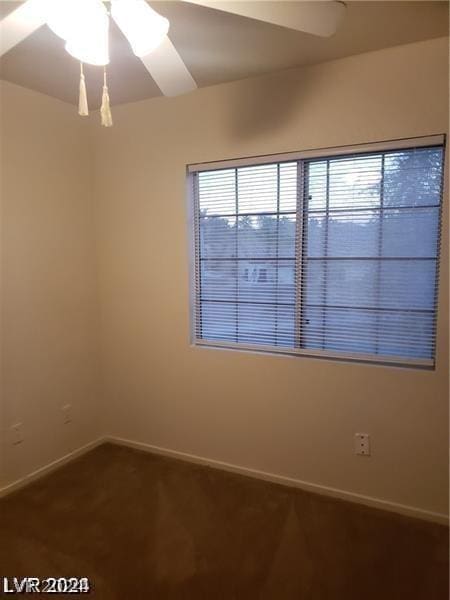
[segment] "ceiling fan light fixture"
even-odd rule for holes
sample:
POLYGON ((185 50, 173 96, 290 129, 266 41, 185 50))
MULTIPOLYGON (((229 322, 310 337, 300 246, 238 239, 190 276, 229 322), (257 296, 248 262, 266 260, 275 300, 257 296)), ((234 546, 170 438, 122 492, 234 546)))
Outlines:
POLYGON ((46 22, 49 28, 59 37, 65 40, 67 40, 79 18, 79 13, 77 9, 77 4, 76 0, 60 0, 59 2, 54 0, 48 0, 46 3, 46 22))
POLYGON ((46 20, 48 27, 58 36, 66 41, 76 36, 80 36, 84 30, 87 24, 98 23, 107 16, 107 12, 102 0, 45 0, 46 20))
POLYGON ((65 49, 70 55, 84 63, 99 66, 106 66, 109 62, 109 20, 106 13, 102 19, 88 23, 81 32, 77 32, 66 41, 65 49))
POLYGON ((163 40, 167 34, 169 29, 169 20, 160 15, 149 6, 145 0, 113 0, 111 4, 111 14, 118 26, 129 41, 133 51, 136 56, 141 57, 145 56, 157 47, 163 40))
POLYGON ((65 48, 68 53, 82 62, 95 65, 105 65, 109 63, 109 42, 108 38, 109 24, 109 18, 102 0, 46 0, 47 24, 52 31, 66 41, 65 48))

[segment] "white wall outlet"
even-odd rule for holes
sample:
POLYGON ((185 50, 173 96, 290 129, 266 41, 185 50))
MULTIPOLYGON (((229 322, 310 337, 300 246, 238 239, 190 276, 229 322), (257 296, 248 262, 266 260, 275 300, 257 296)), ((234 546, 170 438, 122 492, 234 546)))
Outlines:
POLYGON ((72 422, 72 408, 71 404, 66 404, 61 407, 63 418, 63 424, 68 424, 72 422))
POLYGON ((11 426, 10 430, 11 432, 11 440, 13 445, 17 445, 22 443, 24 439, 23 430, 23 426, 21 422, 20 422, 11 426))
POLYGON ((356 455, 370 456, 370 438, 369 434, 365 433, 356 433, 354 436, 354 451, 356 455))

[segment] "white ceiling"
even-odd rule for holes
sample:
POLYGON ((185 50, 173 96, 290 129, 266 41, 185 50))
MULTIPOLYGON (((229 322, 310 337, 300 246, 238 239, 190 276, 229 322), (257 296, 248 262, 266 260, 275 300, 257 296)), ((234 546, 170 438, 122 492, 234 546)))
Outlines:
MULTIPOLYGON (((325 39, 210 9, 175 1, 150 2, 155 9, 169 19, 171 24, 169 36, 200 87, 235 80, 297 66, 315 63, 378 49, 436 37, 446 36, 449 32, 448 2, 430 0, 426 1, 347 1, 347 13, 344 23, 334 37, 325 39)), ((63 41, 44 26, 5 55, 0 62, 0 78, 75 104, 78 100, 79 63, 65 52, 63 41)), ((119 30, 112 23, 111 42, 111 62, 108 68, 110 93, 113 104, 140 100, 160 95, 160 91, 139 59, 135 57, 119 30)), ((86 74, 90 104, 100 103, 102 68, 86 66, 86 74)), ((17 7, 17 2, 0 1, 0 17, 17 7)))

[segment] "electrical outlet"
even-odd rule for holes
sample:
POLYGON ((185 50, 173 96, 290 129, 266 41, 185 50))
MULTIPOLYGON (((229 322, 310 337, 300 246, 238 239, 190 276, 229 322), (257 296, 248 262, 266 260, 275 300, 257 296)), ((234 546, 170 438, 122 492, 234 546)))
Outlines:
POLYGON ((370 456, 370 438, 369 434, 363 433, 356 433, 354 437, 354 451, 356 455, 370 456))
POLYGON ((10 430, 11 432, 11 440, 13 445, 17 445, 22 443, 24 439, 23 430, 23 426, 21 422, 20 422, 11 426, 10 430))
POLYGON ((72 408, 71 404, 66 404, 61 407, 61 408, 63 416, 63 424, 68 424, 72 422, 72 408))

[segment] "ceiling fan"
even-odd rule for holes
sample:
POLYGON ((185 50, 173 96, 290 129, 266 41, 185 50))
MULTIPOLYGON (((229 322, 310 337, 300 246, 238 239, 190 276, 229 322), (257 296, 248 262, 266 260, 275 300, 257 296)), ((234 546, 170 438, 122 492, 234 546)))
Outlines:
MULTIPOLYGON (((114 20, 129 42, 135 55, 139 57, 163 94, 167 96, 175 96, 197 89, 196 83, 168 36, 169 21, 158 13, 144 0, 111 0, 108 10, 102 0, 26 0, 0 21, 0 57, 6 53, 46 23, 52 31, 65 40, 66 51, 81 62, 80 100, 84 83, 82 62, 105 67, 109 62, 108 32, 110 17, 114 20)), ((336 32, 345 14, 346 7, 343 2, 331 0, 294 1, 238 0, 231 1, 215 0, 182 0, 197 5, 207 7, 322 37, 329 37, 336 32)))

